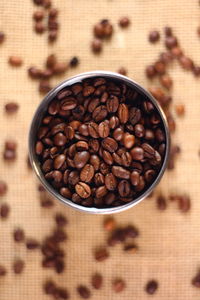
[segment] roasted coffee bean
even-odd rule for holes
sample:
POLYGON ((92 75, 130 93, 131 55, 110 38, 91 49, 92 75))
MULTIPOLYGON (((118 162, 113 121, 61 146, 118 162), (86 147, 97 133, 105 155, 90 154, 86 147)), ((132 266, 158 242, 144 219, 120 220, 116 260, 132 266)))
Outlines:
POLYGON ((24 237, 25 237, 23 229, 18 228, 16 229, 15 229, 13 233, 13 237, 15 241, 16 242, 20 242, 24 241, 24 237))
POLYGON ((105 179, 103 174, 99 172, 97 173, 96 173, 94 177, 94 181, 97 187, 98 186, 104 185, 105 179))
POLYGON ((155 137, 154 132, 152 130, 148 129, 146 129, 145 134, 145 139, 149 141, 150 139, 150 141, 154 139, 155 137))
POLYGON ((96 289, 100 289, 102 287, 103 279, 102 275, 98 273, 96 273, 92 275, 91 281, 92 287, 96 289))
POLYGON ((90 157, 89 153, 86 151, 82 151, 77 153, 76 152, 74 159, 74 163, 76 167, 77 168, 79 169, 84 167, 85 165, 88 161, 90 157))
POLYGON ((139 160, 139 161, 143 160, 144 156, 144 152, 143 148, 139 147, 134 147, 131 151, 130 153, 134 161, 135 160, 139 160))
POLYGON ((105 178, 105 184, 106 188, 110 191, 114 191, 115 190, 117 185, 117 181, 115 177, 112 173, 110 173, 106 175, 105 178))
POLYGON ((174 36, 167 36, 165 40, 165 44, 166 48, 171 49, 178 46, 178 41, 176 37, 174 36))
POLYGON ((185 106, 182 104, 178 104, 175 106, 176 114, 179 116, 183 116, 185 113, 185 106))
POLYGON ((126 68, 122 67, 118 69, 117 73, 118 73, 122 75, 127 76, 127 72, 128 73, 126 68))
POLYGON ((11 66, 18 67, 22 65, 23 63, 23 62, 22 58, 21 58, 17 56, 10 56, 8 61, 11 66))
POLYGON ((83 182, 80 182, 76 184, 75 187, 76 192, 80 197, 86 199, 84 198, 88 198, 91 194, 91 190, 89 186, 83 182))
POLYGON ((100 262, 105 260, 109 257, 109 253, 107 249, 102 247, 98 249, 97 249, 94 254, 95 259, 100 262))
POLYGON ((107 111, 106 107, 107 106, 102 105, 98 106, 93 112, 92 115, 93 119, 97 122, 99 122, 105 119, 107 115, 108 111, 107 111))
POLYGON ((66 160, 66 156, 63 154, 61 154, 57 156, 54 160, 54 168, 56 169, 60 169, 62 167, 66 160))
POLYGON ((182 67, 186 70, 192 70, 194 64, 192 60, 188 57, 184 55, 183 55, 179 58, 179 62, 182 67))
POLYGON ((115 279, 112 284, 112 287, 115 293, 119 293, 123 291, 126 287, 126 285, 124 281, 125 280, 119 279, 115 279))
POLYGON ((150 169, 146 171, 144 175, 145 181, 149 183, 152 182, 155 177, 156 173, 153 169, 150 169))
POLYGON ((7 192, 8 188, 7 183, 5 181, 1 180, 0 181, 0 197, 4 196, 7 192))
POLYGON ((38 241, 34 239, 29 239, 31 238, 27 239, 26 244, 27 249, 32 250, 34 250, 40 247, 40 245, 38 241))
POLYGON ((146 285, 145 289, 147 293, 151 295, 155 293, 157 291, 158 287, 158 282, 155 280, 150 280, 146 285))
POLYGON ((118 117, 114 116, 112 116, 109 121, 109 124, 111 129, 115 129, 119 124, 119 121, 118 117))
POLYGON ((86 299, 90 298, 91 297, 91 293, 89 289, 85 286, 84 285, 80 285, 77 287, 77 291, 81 298, 86 299))
MULTIPOLYGON (((99 104, 99 98, 93 98, 89 103, 87 109, 88 111, 92 113, 96 108, 99 104)), ((86 104, 86 101, 85 102, 86 104)))
POLYGON ((75 108, 77 104, 77 102, 75 98, 71 97, 66 97, 68 98, 64 98, 61 102, 60 106, 62 110, 71 110, 75 108))
POLYGON ((140 109, 135 108, 131 108, 129 114, 129 120, 132 125, 134 125, 139 122, 139 121, 141 118, 141 113, 140 109))
POLYGON ((35 32, 41 34, 46 30, 46 28, 42 21, 39 21, 35 23, 34 28, 35 32))
POLYGON ((118 185, 118 191, 121 197, 128 197, 130 193, 131 189, 129 182, 126 180, 121 180, 118 185))
POLYGON ((5 39, 5 35, 4 32, 0 31, 0 44, 2 44, 3 43, 5 39))
MULTIPOLYGON (((132 157, 129 152, 125 152, 123 153, 122 153, 121 157, 121 161, 120 165, 121 164, 126 167, 130 167, 132 161, 132 157)), ((116 159, 116 156, 115 157, 116 159)))
POLYGON ((178 203, 180 211, 184 212, 184 213, 189 211, 191 207, 191 203, 190 198, 188 195, 182 195, 178 197, 178 203))
POLYGON ((109 206, 113 204, 113 203, 116 199, 116 197, 114 193, 109 193, 104 197, 104 201, 107 206, 109 206))
POLYGON ((72 170, 74 171, 72 171, 68 174, 68 178, 67 180, 69 184, 74 186, 75 185, 79 182, 79 175, 78 171, 72 170))
POLYGON ((89 146, 87 142, 83 141, 80 141, 76 143, 76 148, 78 151, 82 151, 86 150, 86 152, 89 148, 89 146))
POLYGON ((99 133, 98 124, 94 122, 90 122, 88 125, 88 129, 89 135, 93 137, 93 138, 97 138, 99 137, 99 133))
POLYGON ((98 156, 94 154, 92 156, 91 154, 90 160, 90 164, 93 165, 95 171, 99 170, 100 164, 100 160, 98 156))
POLYGON ((106 231, 111 232, 116 228, 116 222, 114 218, 110 217, 109 217, 105 219, 103 223, 103 226, 106 231))
POLYGON ((64 197, 70 199, 71 199, 72 194, 69 188, 65 187, 62 187, 60 190, 60 194, 64 197))
POLYGON ((128 134, 130 133, 125 133, 123 136, 123 142, 125 147, 129 149, 133 147, 131 146, 133 146, 135 142, 135 138, 134 135, 128 134))
POLYGON ((92 40, 91 44, 91 48, 94 53, 98 53, 102 51, 102 49, 103 45, 101 40, 98 38, 96 38, 92 40))
POLYGON ((90 135, 89 134, 88 125, 84 124, 81 124, 78 129, 81 135, 86 136, 90 135))
POLYGON ((39 84, 39 91, 40 93, 45 94, 49 92, 52 88, 48 80, 41 80, 39 84))
POLYGON ((151 43, 155 43, 155 42, 159 41, 160 37, 160 35, 158 31, 156 30, 154 30, 150 32, 149 35, 149 40, 151 43))
POLYGON ((173 83, 171 77, 168 75, 163 75, 160 77, 160 81, 161 83, 165 88, 170 89, 171 88, 173 83))
POLYGON ((118 116, 121 123, 123 124, 127 123, 129 117, 129 113, 128 108, 126 104, 122 103, 123 104, 119 104, 118 112, 118 116))
POLYGON ((1 265, 0 266, 0 277, 3 276, 5 276, 7 272, 5 267, 1 265))
POLYGON ((143 137, 145 133, 145 129, 143 125, 141 124, 136 124, 134 130, 135 136, 139 138, 142 138, 143 137))
POLYGON ((115 140, 120 141, 123 139, 124 135, 124 131, 119 127, 115 129, 113 133, 113 136, 115 140))
POLYGON ((96 198, 100 198, 105 196, 107 193, 108 192, 106 186, 103 185, 103 186, 98 187, 96 190, 95 194, 96 198))
POLYGON ((25 265, 23 260, 19 259, 16 259, 13 264, 13 270, 15 274, 21 274, 23 271, 25 265))
POLYGON ((61 213, 57 213, 55 216, 55 219, 57 226, 61 227, 65 226, 68 222, 66 217, 61 213))
POLYGON ((145 72, 146 72, 146 76, 149 78, 151 78, 156 77, 154 76, 158 73, 157 72, 154 66, 155 65, 149 65, 148 67, 147 65, 145 72))
POLYGON ((108 151, 111 152, 111 153, 116 151, 118 147, 118 145, 116 141, 112 138, 108 137, 107 137, 103 139, 102 143, 101 143, 103 148, 108 151))
POLYGON ((5 105, 5 109, 6 113, 11 114, 15 113, 19 109, 19 105, 15 102, 10 102, 6 104, 5 105))
POLYGON ((132 171, 131 176, 130 174, 130 179, 133 186, 138 186, 139 185, 140 177, 139 173, 136 171, 132 171))
POLYGON ((86 164, 82 170, 81 171, 80 176, 80 180, 86 182, 90 182, 94 176, 94 167, 91 165, 90 164, 86 164))
POLYGON ((192 280, 192 285, 193 285, 198 288, 200 288, 200 272, 198 271, 194 278, 192 280))
POLYGON ((0 207, 0 217, 3 219, 7 219, 9 215, 10 211, 10 206, 6 203, 2 203, 0 207))
POLYGON ((125 28, 129 26, 130 24, 130 19, 127 17, 122 17, 119 21, 118 23, 120 27, 125 28))
POLYGON ((165 210, 167 208, 166 199, 163 195, 159 195, 156 200, 157 202, 157 208, 160 210, 165 210))
POLYGON ((145 182, 143 176, 140 176, 139 183, 135 188, 135 191, 140 192, 143 190, 145 186, 145 182))
POLYGON ((91 153, 95 153, 98 152, 100 145, 99 146, 99 141, 96 139, 93 139, 89 140, 89 148, 91 153))
POLYGON ((118 166, 113 166, 112 168, 112 172, 117 178, 128 179, 130 178, 130 171, 129 171, 126 169, 122 167, 118 166))
POLYGON ((109 97, 106 103, 107 109, 109 113, 113 113, 117 112, 119 105, 119 99, 115 96, 111 95, 110 98, 109 97))
POLYGON ((72 140, 73 139, 75 134, 74 129, 70 126, 66 126, 65 131, 64 130, 66 138, 70 140, 72 140))
POLYGON ((104 121, 105 122, 101 122, 98 126, 98 131, 99 135, 101 138, 105 138, 109 136, 110 130, 109 125, 108 123, 104 121))
POLYGON ((159 75, 165 74, 166 70, 166 68, 165 64, 161 61, 156 61, 154 65, 154 67, 156 71, 159 75))

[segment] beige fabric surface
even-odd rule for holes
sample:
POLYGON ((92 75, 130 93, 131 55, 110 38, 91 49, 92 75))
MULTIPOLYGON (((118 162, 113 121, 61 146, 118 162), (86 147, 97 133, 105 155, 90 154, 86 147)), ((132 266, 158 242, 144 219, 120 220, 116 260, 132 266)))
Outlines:
POLYGON ((97 270, 104 275, 104 285, 100 291, 92 291, 94 300, 107 299, 144 300, 152 298, 161 300, 195 300, 200 298, 200 291, 191 285, 191 280, 200 265, 200 236, 199 232, 200 222, 199 162, 198 151, 200 144, 199 132, 200 94, 199 79, 195 79, 190 73, 184 71, 175 63, 169 71, 174 80, 173 94, 175 103, 184 103, 186 107, 186 117, 177 120, 177 129, 174 139, 182 147, 182 152, 177 162, 177 169, 166 174, 158 188, 167 194, 172 191, 188 192, 192 200, 192 211, 186 214, 181 214, 174 203, 170 203, 167 211, 161 212, 156 209, 155 200, 146 200, 137 206, 115 216, 120 224, 134 223, 141 231, 137 241, 140 250, 134 255, 125 255, 120 246, 110 250, 111 257, 106 262, 96 263, 92 256, 92 248, 104 244, 105 234, 102 228, 103 216, 89 215, 75 211, 59 203, 51 210, 45 210, 40 207, 36 185, 37 180, 32 172, 27 170, 26 163, 28 129, 34 112, 41 99, 37 89, 37 83, 28 78, 26 70, 30 65, 42 66, 47 54, 57 53, 61 59, 68 59, 76 54, 80 58, 81 62, 78 68, 71 70, 64 76, 53 80, 53 84, 80 72, 99 69, 115 71, 121 66, 127 67, 129 76, 146 87, 150 86, 144 75, 144 65, 151 63, 164 48, 163 44, 150 45, 147 41, 147 33, 154 28, 161 30, 167 24, 172 26, 187 54, 200 64, 199 51, 200 41, 196 33, 196 29, 200 21, 200 9, 197 0, 190 1, 184 0, 94 0, 54 0, 55 6, 59 8, 61 28, 58 41, 52 46, 47 46, 46 35, 36 35, 32 29, 32 13, 36 9, 30 0, 0 0, 0 30, 4 30, 7 36, 5 43, 0 46, 0 150, 3 151, 5 138, 15 138, 18 142, 18 159, 13 163, 5 163, 1 158, 0 165, 0 179, 5 178, 9 185, 9 191, 1 201, 8 202, 11 206, 10 219, 0 222, 0 263, 5 265, 8 270, 8 275, 0 279, 0 300, 20 300, 24 299, 41 300, 50 298, 42 293, 41 283, 48 277, 54 278, 57 284, 68 288, 72 299, 79 299, 75 287, 81 283, 90 285, 90 275, 97 270), (27 251, 23 245, 16 245, 13 241, 11 233, 16 225, 25 228, 26 235, 41 240, 53 225, 53 216, 56 211, 63 211, 69 219, 68 233, 69 239, 65 244, 67 254, 66 262, 67 267, 63 275, 56 275, 54 271, 41 269, 41 254, 37 251, 27 251), (92 25, 102 18, 109 18, 114 25, 115 32, 111 41, 106 42, 102 54, 97 56, 91 53, 89 45, 92 37, 92 25), (113 294, 111 287, 111 280, 118 276, 126 279, 127 289, 121 294, 113 294), (144 285, 151 277, 159 280, 159 289, 153 297, 144 293, 144 285), (15 257, 25 258, 26 264, 24 272, 18 276, 12 273, 11 264, 15 257), (5 103, 12 100, 16 101, 21 105, 19 110, 15 116, 6 116, 3 108, 5 103), (25 59, 22 68, 11 68, 6 61, 10 55, 19 55, 25 59), (117 25, 118 18, 125 15, 130 16, 132 23, 128 29, 121 30, 117 25))

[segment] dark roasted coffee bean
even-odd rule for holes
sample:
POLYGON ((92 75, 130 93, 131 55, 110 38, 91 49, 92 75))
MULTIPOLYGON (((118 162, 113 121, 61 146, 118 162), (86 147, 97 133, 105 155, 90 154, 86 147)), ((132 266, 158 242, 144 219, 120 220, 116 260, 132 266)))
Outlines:
POLYGON ((4 32, 0 31, 0 44, 2 44, 3 43, 5 39, 5 35, 4 32))
POLYGON ((105 122, 101 122, 98 126, 98 131, 99 135, 101 138, 105 138, 108 137, 108 136, 110 132, 109 124, 108 123, 104 121, 105 122))
POLYGON ((69 97, 65 98, 61 101, 60 106, 62 110, 72 110, 76 107, 77 103, 76 99, 72 97, 69 97))
POLYGON ((94 176, 94 167, 91 165, 90 164, 86 164, 82 170, 81 171, 80 176, 80 180, 86 182, 90 182, 94 176))
POLYGON ((184 213, 189 211, 191 207, 191 203, 190 198, 188 195, 182 195, 178 197, 178 203, 180 211, 184 212, 184 213))
POLYGON ((90 157, 89 153, 87 151, 84 151, 76 153, 74 159, 74 163, 76 167, 77 168, 79 169, 84 167, 85 165, 88 161, 90 157))
POLYGON ((118 166, 113 166, 112 168, 112 172, 116 177, 124 179, 129 179, 130 177, 130 171, 129 171, 126 169, 122 167, 118 166))
POLYGON ((80 182, 76 184, 75 187, 76 192, 80 197, 86 199, 84 198, 88 198, 91 194, 91 190, 89 186, 86 183, 80 182))
POLYGON ((95 194, 96 198, 100 198, 105 196, 106 195, 108 191, 106 187, 106 186, 103 185, 103 186, 98 187, 96 190, 95 194))
POLYGON ((23 271, 25 265, 23 260, 19 259, 16 259, 13 264, 13 270, 15 274, 21 274, 23 271))
POLYGON ((61 154, 57 156, 54 160, 54 168, 56 169, 60 169, 63 165, 66 159, 66 156, 63 154, 61 154))
POLYGON ((149 183, 152 182, 155 177, 156 173, 153 169, 150 169, 146 171, 144 175, 145 181, 149 183))
POLYGON ((80 141, 76 143, 76 148, 78 151, 82 151, 86 150, 86 152, 89 148, 89 146, 87 142, 83 141, 80 141))
POLYGON ((119 124, 119 118, 115 116, 112 116, 109 121, 109 124, 111 129, 115 129, 119 124))
POLYGON ((130 110, 129 115, 129 120, 132 125, 134 125, 139 122, 139 121, 141 118, 141 113, 140 109, 132 107, 130 110))
POLYGON ((118 116, 121 123, 123 124, 127 123, 129 117, 129 113, 128 108, 126 104, 122 103, 123 104, 119 104, 118 112, 118 116))
POLYGON ((84 285, 80 285, 77 287, 77 291, 81 298, 86 299, 90 298, 91 297, 91 293, 89 289, 85 286, 84 285))
POLYGON ((103 148, 108 151, 111 152, 111 153, 116 151, 118 147, 118 146, 117 142, 113 139, 109 137, 105 137, 107 138, 103 139, 102 143, 101 143, 103 148))
POLYGON ((0 265, 0 277, 3 276, 5 276, 7 272, 5 267, 2 265, 0 265))
POLYGON ((180 65, 186 70, 192 70, 194 64, 193 62, 189 57, 182 55, 179 59, 180 65))
POLYGON ((121 180, 118 185, 118 191, 121 197, 128 197, 130 193, 131 189, 129 182, 126 180, 121 180))
POLYGON ((161 75, 165 74, 166 70, 166 68, 165 64, 161 61, 156 61, 154 65, 154 67, 156 71, 159 75, 161 75))
POLYGON ((158 287, 158 282, 155 280, 150 280, 146 285, 145 289, 147 293, 151 295, 155 293, 157 291, 158 287))
POLYGON ((69 184, 74 186, 75 185, 79 182, 79 175, 78 171, 77 171, 74 170, 70 172, 68 176, 68 182, 69 184))
POLYGON ((132 155, 133 160, 139 160, 139 161, 143 160, 144 156, 144 152, 143 148, 139 147, 135 147, 130 151, 131 157, 132 155))
POLYGON ((133 146, 135 142, 135 138, 134 135, 128 134, 130 133, 125 133, 123 136, 123 143, 125 147, 129 149, 133 147, 131 146, 133 146))
POLYGON ((9 215, 10 211, 10 206, 6 203, 2 203, 0 207, 0 217, 3 219, 7 219, 9 215))
POLYGON ((138 186, 139 185, 140 177, 139 173, 136 171, 132 171, 131 176, 130 174, 130 179, 133 186, 138 186))
POLYGON ((97 173, 96 173, 94 177, 94 181, 97 187, 98 186, 104 185, 105 179, 103 174, 99 172, 97 173))
POLYGON ((145 182, 143 176, 140 176, 139 183, 135 188, 135 191, 140 192, 143 190, 145 186, 145 182))
POLYGON ((107 249, 102 247, 98 249, 97 249, 94 254, 95 259, 100 262, 105 260, 109 257, 109 253, 107 249))
POLYGON ((154 66, 155 65, 149 65, 148 67, 147 65, 145 72, 146 72, 146 76, 149 78, 151 78, 156 77, 154 76, 158 73, 157 72, 154 66))
POLYGON ((101 40, 98 38, 96 38, 92 40, 91 44, 91 48, 94 53, 98 53, 102 51, 102 49, 103 45, 101 40))
POLYGON ((5 105, 5 109, 6 113, 11 114, 15 113, 19 109, 19 105, 15 102, 10 102, 6 104, 5 105))
POLYGON ((198 288, 200 288, 200 272, 198 271, 194 278, 192 280, 192 285, 193 285, 198 288))
POLYGON ((115 279, 112 284, 113 291, 116 293, 120 293, 121 292, 126 288, 126 284, 125 284, 124 280, 120 279, 115 279))
POLYGON ((0 197, 4 196, 6 193, 8 189, 7 183, 5 181, 1 180, 0 181, 0 197))
POLYGON ((154 30, 150 32, 149 35, 149 40, 151 43, 155 43, 155 42, 159 41, 160 37, 160 35, 158 31, 156 30, 154 30))
POLYGON ((57 226, 61 227, 65 226, 68 222, 66 217, 61 213, 57 213, 55 216, 55 219, 57 226))
POLYGON ((71 199, 72 194, 69 188, 65 187, 62 187, 60 190, 60 194, 64 197, 70 199, 71 199))
POLYGON ((115 96, 111 95, 110 98, 109 97, 106 103, 107 109, 109 113, 115 113, 118 109, 119 103, 119 99, 115 96))
POLYGON ((29 239, 31 238, 27 239, 26 244, 27 249, 32 250, 36 249, 40 247, 40 245, 38 241, 34 239, 29 239))
POLYGON ((100 160, 98 156, 94 154, 92 156, 91 154, 90 160, 90 164, 93 165, 95 171, 99 170, 100 164, 100 160))
POLYGON ((106 107, 107 106, 102 105, 98 106, 93 112, 92 115, 93 119, 97 122, 104 120, 106 117, 108 112, 107 111, 106 107))
MULTIPOLYGON (((132 157, 129 152, 124 152, 123 154, 122 152, 121 159, 121 164, 126 167, 129 167, 130 166, 132 161, 132 157)), ((115 157, 116 159, 116 156, 115 157)))
POLYGON ((159 195, 156 200, 157 202, 157 208, 160 210, 165 210, 167 208, 166 199, 163 195, 159 195))
POLYGON ((103 279, 102 275, 98 273, 94 273, 96 274, 93 274, 91 279, 91 283, 93 287, 93 288, 97 289, 100 289, 102 287, 103 279))
POLYGON ((94 138, 98 138, 99 136, 98 124, 94 122, 90 122, 88 125, 88 129, 89 135, 93 137, 94 138))
POLYGON ((130 19, 127 17, 122 17, 119 21, 118 23, 120 27, 125 28, 129 26, 130 24, 130 19))
POLYGON ((92 139, 90 140, 89 141, 89 148, 91 153, 94 153, 98 152, 99 148, 100 144, 99 146, 99 141, 96 139, 92 139))
POLYGON ((66 126, 64 133, 65 131, 65 135, 68 140, 72 140, 73 139, 75 134, 74 129, 70 126, 66 126))
POLYGON ((117 181, 115 177, 112 173, 110 173, 106 175, 105 178, 105 185, 108 190, 113 191, 115 190, 117 185, 117 181))
POLYGON ((24 240, 25 234, 24 236, 24 231, 22 229, 18 228, 16 229, 15 229, 13 233, 13 237, 16 243, 17 242, 22 242, 24 240))
POLYGON ((165 44, 166 48, 171 49, 178 46, 178 42, 176 37, 172 36, 167 36, 165 40, 165 44))
POLYGON ((113 163, 113 159, 111 154, 109 154, 111 153, 105 150, 103 150, 102 155, 103 159, 105 162, 106 163, 109 165, 112 165, 113 163))
POLYGON ((145 129, 143 125, 141 124, 136 124, 134 128, 134 132, 136 137, 141 138, 143 137, 145 133, 145 129))
POLYGON ((113 136, 115 140, 120 141, 122 140, 124 135, 124 131, 119 127, 115 129, 113 133, 113 136))

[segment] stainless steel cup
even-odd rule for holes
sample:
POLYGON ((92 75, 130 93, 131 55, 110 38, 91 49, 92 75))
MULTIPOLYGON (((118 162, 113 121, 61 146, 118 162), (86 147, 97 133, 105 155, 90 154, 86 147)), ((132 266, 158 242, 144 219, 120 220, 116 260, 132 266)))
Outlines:
POLYGON ((66 80, 60 84, 48 93, 40 104, 36 111, 31 124, 29 135, 29 151, 30 161, 35 172, 43 185, 54 197, 62 202, 67 205, 78 210, 90 213, 97 214, 108 214, 120 212, 127 209, 132 207, 147 197, 157 185, 160 181, 163 175, 166 168, 169 156, 170 138, 169 131, 166 119, 164 114, 160 106, 150 93, 146 90, 140 85, 127 77, 121 75, 116 73, 105 71, 93 71, 91 72, 83 73, 75 76, 66 80), (166 136, 166 150, 162 166, 157 176, 148 189, 143 192, 140 196, 132 201, 121 206, 108 208, 104 208, 86 207, 76 204, 60 195, 46 180, 41 170, 39 161, 35 153, 35 146, 37 131, 40 125, 42 118, 46 111, 49 104, 59 91, 66 87, 81 81, 88 78, 92 78, 94 77, 104 77, 110 79, 117 80, 125 83, 129 86, 132 87, 154 104, 162 120, 166 136))

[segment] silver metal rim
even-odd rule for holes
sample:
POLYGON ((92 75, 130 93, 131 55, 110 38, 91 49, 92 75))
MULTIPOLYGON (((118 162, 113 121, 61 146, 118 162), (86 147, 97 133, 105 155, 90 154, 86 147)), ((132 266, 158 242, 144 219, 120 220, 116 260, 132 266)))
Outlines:
POLYGON ((140 85, 138 83, 127 77, 114 72, 104 71, 91 71, 74 76, 64 81, 57 86, 48 93, 38 107, 34 115, 30 128, 28 141, 30 162, 37 176, 45 188, 57 199, 63 203, 75 209, 89 213, 94 214, 111 214, 123 211, 134 206, 140 202, 148 196, 157 185, 160 181, 163 175, 166 168, 169 157, 170 141, 170 136, 167 121, 164 113, 161 107, 150 93, 140 85), (156 107, 161 117, 165 131, 166 137, 166 150, 164 159, 163 164, 156 178, 146 191, 137 198, 131 202, 127 203, 122 206, 113 207, 109 208, 104 208, 86 207, 76 204, 70 200, 66 199, 55 190, 46 180, 41 170, 39 162, 35 153, 35 144, 36 132, 40 124, 43 115, 46 111, 47 106, 52 100, 57 93, 65 87, 70 86, 75 83, 80 82, 85 79, 93 77, 105 77, 111 79, 115 79, 120 80, 133 87, 141 93, 145 95, 156 107))

